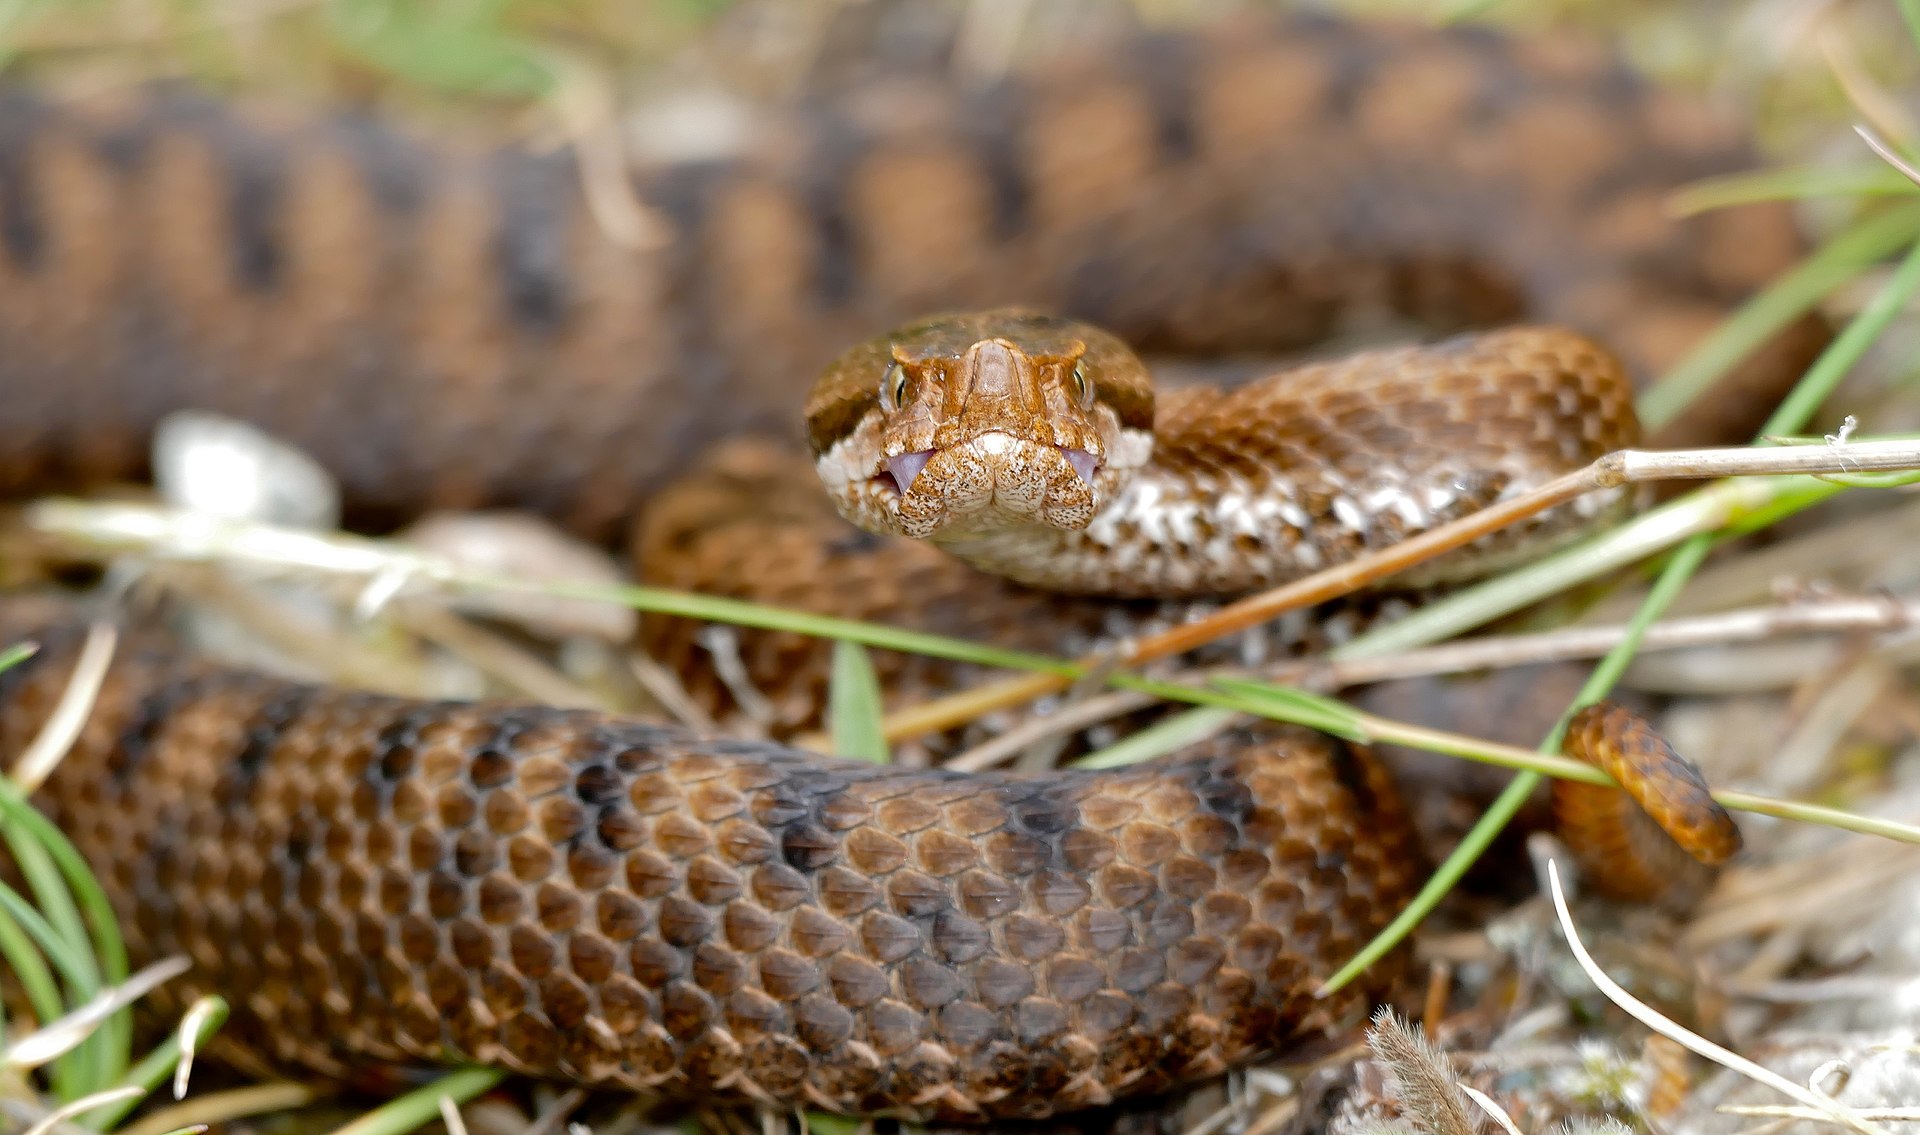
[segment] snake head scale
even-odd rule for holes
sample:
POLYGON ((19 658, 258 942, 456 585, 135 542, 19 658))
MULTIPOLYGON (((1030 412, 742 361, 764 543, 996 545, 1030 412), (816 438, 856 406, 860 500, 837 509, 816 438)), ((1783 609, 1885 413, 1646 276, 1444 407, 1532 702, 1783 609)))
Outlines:
POLYGON ((912 537, 951 547, 1025 528, 1084 529, 1151 455, 1154 400, 1145 366, 1118 338, 1083 323, 1020 308, 930 318, 867 340, 841 355, 816 382, 807 404, 807 423, 818 472, 841 515, 868 531, 912 537))

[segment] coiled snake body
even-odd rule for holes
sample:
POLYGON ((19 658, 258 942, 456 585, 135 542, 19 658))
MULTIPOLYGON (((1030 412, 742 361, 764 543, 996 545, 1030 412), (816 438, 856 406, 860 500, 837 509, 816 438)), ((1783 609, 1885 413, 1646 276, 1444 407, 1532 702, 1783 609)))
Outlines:
MULTIPOLYGON (((1102 323, 1119 339, 1047 319, 928 346, 926 329, 870 340, 829 369, 808 407, 814 449, 840 502, 875 528, 926 535, 1029 584, 1126 596, 1238 592, 1422 528, 1632 438, 1619 363, 1573 332, 1523 331, 1319 367, 1236 394, 1176 394, 1154 420, 1119 340, 1156 352, 1273 354, 1395 317, 1445 329, 1534 317, 1591 333, 1642 374, 1661 368, 1798 247, 1782 213, 1751 207, 1676 225, 1661 210, 1672 185, 1741 162, 1738 138, 1597 54, 1565 44, 1307 22, 1208 37, 1156 37, 971 95, 911 84, 806 107, 783 144, 725 164, 656 171, 640 189, 673 227, 664 245, 627 251, 598 240, 560 165, 518 153, 433 157, 364 122, 265 128, 227 110, 167 98, 105 119, 18 99, 5 112, 0 271, 0 488, 75 487, 132 474, 156 415, 187 404, 258 420, 338 471, 363 520, 379 523, 428 505, 523 504, 603 535, 719 435, 794 421, 807 380, 844 346, 919 312, 1023 302, 1102 323), (1057 434, 954 443, 932 434, 996 398, 1057 434), (1140 489, 1118 485, 1149 420, 1166 448, 1140 489), (980 472, 1019 441, 1045 488, 980 472), (979 521, 981 508, 1067 534, 1004 540, 979 521), (106 219, 144 213, 164 222, 139 232, 106 219)), ((1180 1084, 1354 1016, 1392 976, 1323 1002, 1312 989, 1395 910, 1418 861, 1393 792, 1365 754, 1300 730, 1237 736, 1147 769, 1027 777, 885 770, 557 709, 411 702, 227 672, 142 642, 123 654, 80 744, 42 796, 106 879, 142 957, 184 952, 196 970, 165 995, 229 994, 240 1036, 265 1056, 333 1074, 367 1061, 483 1060, 554 1079, 941 1121, 1040 1116, 1180 1084)), ((676 528, 663 499, 641 532, 645 571, 752 595, 1044 644, 1065 610, 976 580, 924 548, 836 586, 806 573, 839 550, 773 566, 753 528, 676 528), (1016 600, 1045 619, 990 622, 1016 600)), ((50 706, 71 638, 15 609, 4 629, 46 634, 51 649, 0 680, 0 746, 16 752, 50 706)), ((1794 374, 1818 333, 1799 325, 1744 366, 1748 398, 1794 374)), ((748 662, 778 675, 779 647, 748 662)))

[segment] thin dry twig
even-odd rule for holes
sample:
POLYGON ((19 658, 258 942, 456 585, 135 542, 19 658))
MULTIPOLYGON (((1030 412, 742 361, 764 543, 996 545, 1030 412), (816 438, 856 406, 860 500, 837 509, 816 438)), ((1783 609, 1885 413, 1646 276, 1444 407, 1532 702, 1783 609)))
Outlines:
POLYGON ((393 616, 397 624, 517 691, 554 707, 612 710, 606 699, 497 635, 437 604, 413 602, 394 605, 393 616))
MULTIPOLYGON (((1659 451, 1622 449, 1527 492, 1383 549, 1228 605, 1209 616, 1136 641, 1121 657, 1125 665, 1136 666, 1192 650, 1291 612, 1342 597, 1592 491, 1643 482, 1790 474, 1851 474, 1920 468, 1920 442, 1897 440, 1822 446, 1729 447, 1659 451)), ((896 741, 953 727, 991 710, 1005 708, 1067 687, 1073 679, 1035 672, 929 702, 889 715, 883 726, 887 740, 896 741)))
MULTIPOLYGON (((1741 1116, 1817 1120, 1829 1118, 1824 1114, 1811 1108, 1784 1105, 1724 1105, 1715 1109, 1720 1113, 1741 1116)), ((1920 1121, 1920 1106, 1856 1109, 1855 1114, 1866 1120, 1911 1121, 1920 1121)))
POLYGON ((313 1088, 291 1082, 271 1081, 241 1088, 207 1094, 185 1102, 158 1109, 119 1131, 116 1135, 163 1135, 198 1124, 220 1123, 255 1115, 304 1107, 314 1101, 316 1094, 313 1088))
POLYGON ((77 739, 91 712, 110 664, 118 639, 117 629, 112 623, 102 621, 91 625, 68 683, 53 711, 15 765, 11 778, 29 795, 38 789, 57 766, 77 739))
POLYGON ((1900 154, 1871 127, 1865 124, 1856 124, 1854 128, 1857 133, 1877 155, 1917 185, 1920 185, 1920 171, 1900 154))
POLYGON ((1070 734, 1121 715, 1156 704, 1159 699, 1152 694, 1121 690, 1075 702, 1043 716, 1037 716, 943 762, 942 768, 958 771, 978 771, 1007 762, 1032 745, 1070 734))
POLYGON ((89 1094, 73 1100, 47 1113, 24 1131, 21 1135, 49 1135, 70 1119, 106 1105, 138 1097, 144 1094, 144 1089, 136 1085, 127 1085, 89 1094))
POLYGON ((629 175, 632 164, 621 134, 616 92, 610 78, 582 60, 551 49, 544 54, 555 80, 547 101, 570 145, 586 205, 601 232, 614 244, 627 249, 656 250, 665 247, 673 230, 671 224, 636 194, 629 175))
POLYGON ((468 1135, 468 1130, 458 1105, 451 1096, 443 1094, 438 1099, 438 1109, 443 1123, 449 1135, 468 1135))
POLYGON ((145 967, 117 985, 103 990, 78 1007, 21 1038, 0 1053, 0 1063, 21 1068, 39 1067, 72 1050, 94 1033, 102 1022, 121 1009, 134 1003, 165 982, 186 972, 192 964, 184 956, 174 956, 145 967))
POLYGON ((1822 23, 1815 40, 1833 76, 1853 108, 1883 134, 1908 140, 1920 137, 1920 133, 1900 98, 1881 85, 1862 61, 1854 37, 1829 23, 1822 23))
POLYGON ((1616 1005, 1650 1029, 1682 1045, 1701 1056, 1780 1093, 1816 1111, 1821 1118, 1865 1135, 1890 1135, 1886 1131, 1839 1102, 1794 1082, 1686 1029, 1639 1000, 1611 978, 1594 960, 1580 937, 1567 902, 1557 860, 1548 859, 1547 870, 1550 895, 1561 929, 1578 964, 1598 989, 1616 1005))
MULTIPOLYGON (((1394 654, 1342 660, 1316 660, 1286 663, 1268 673, 1273 680, 1318 689, 1334 689, 1392 679, 1521 666, 1604 655, 1626 635, 1625 625, 1574 627, 1528 635, 1493 636, 1394 654)), ((1752 642, 1801 633, 1871 630, 1905 630, 1920 625, 1920 600, 1851 597, 1773 605, 1655 623, 1644 635, 1640 652, 1752 642)))

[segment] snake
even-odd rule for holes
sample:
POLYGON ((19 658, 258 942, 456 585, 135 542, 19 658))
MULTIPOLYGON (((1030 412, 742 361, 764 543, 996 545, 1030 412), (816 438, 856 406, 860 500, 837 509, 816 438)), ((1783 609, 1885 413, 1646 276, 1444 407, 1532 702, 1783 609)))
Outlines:
MULTIPOLYGON (((1244 593, 1383 546, 1636 440, 1630 384, 1667 367, 1802 248, 1790 215, 1763 203, 1676 221, 1664 206, 1673 187, 1753 160, 1741 132, 1580 40, 1305 18, 1136 35, 980 86, 914 72, 805 94, 740 154, 637 170, 633 189, 662 232, 629 246, 601 234, 563 153, 425 141, 363 117, 281 114, 162 88, 104 108, 9 91, 0 114, 0 492, 84 491, 142 475, 154 424, 183 406, 243 417, 306 449, 339 477, 354 525, 377 531, 428 508, 519 507, 635 551, 643 576, 866 617, 1051 646, 1093 606, 1244 593), (1147 357, 1279 358, 1413 323, 1450 339, 1322 359, 1236 387, 1160 391, 1147 357), (828 500, 867 531, 802 543, 768 520, 797 488, 783 459, 709 466, 718 440, 793 439, 802 421, 818 481, 794 517, 828 500)), ((1024 774, 882 767, 582 710, 398 698, 232 669, 141 634, 122 645, 76 746, 37 797, 101 874, 138 961, 183 954, 193 971, 155 994, 162 1012, 214 990, 232 999, 234 1041, 268 1064, 348 1077, 358 1066, 481 1062, 548 1079, 691 1099, 962 1124, 1043 1118, 1173 1089, 1355 1022, 1395 984, 1391 963, 1327 998, 1315 990, 1406 902, 1422 859, 1393 783, 1365 748, 1299 728, 1240 729, 1140 768, 1024 774)), ((52 709, 80 639, 72 619, 19 596, 0 603, 0 629, 44 648, 0 677, 0 751, 18 752, 52 709)), ((1727 437, 1750 425, 1824 340, 1807 319, 1784 328, 1659 440, 1727 437)), ((1568 537, 1622 502, 1581 504, 1441 571, 1484 570, 1568 537)), ((771 635, 744 647, 750 671, 808 685, 787 641, 771 635)))

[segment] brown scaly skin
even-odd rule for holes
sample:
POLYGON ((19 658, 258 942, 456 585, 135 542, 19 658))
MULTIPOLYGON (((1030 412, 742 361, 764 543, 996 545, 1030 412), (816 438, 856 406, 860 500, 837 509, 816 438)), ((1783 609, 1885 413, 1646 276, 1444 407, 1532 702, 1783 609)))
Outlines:
MULTIPOLYGON (((114 107, 52 105, 15 90, 0 101, 0 343, 0 493, 91 484, 139 472, 149 429, 165 409, 191 405, 251 419, 313 454, 339 476, 361 522, 392 522, 430 505, 519 504, 607 537, 720 433, 750 428, 789 438, 809 381, 845 345, 924 313, 1023 302, 1093 322, 1148 354, 1281 354, 1396 319, 1447 330, 1527 319, 1564 325, 1606 342, 1642 378, 1670 365, 1737 301, 1790 264, 1800 245, 1786 209, 1757 205, 1674 222, 1662 202, 1679 183, 1750 163, 1741 134, 1581 44, 1303 20, 1125 40, 970 94, 923 75, 803 105, 736 162, 646 172, 635 187, 666 227, 663 246, 632 251, 606 241, 583 206, 566 156, 426 145, 364 120, 266 114, 167 93, 114 107)), ((1817 341, 1802 324, 1758 354, 1718 410, 1755 419, 1817 341)))
MULTIPOLYGON (((412 701, 303 686, 209 666, 139 642, 122 652, 81 740, 41 798, 103 878, 142 958, 184 953, 195 970, 163 992, 167 1009, 210 991, 233 997, 239 1040, 267 1059, 340 1075, 364 1063, 481 1061, 544 1077, 700 1099, 945 1121, 1046 1117, 1211 1076, 1286 1041, 1361 1019, 1396 967, 1328 1000, 1312 989, 1396 912, 1417 881, 1419 859, 1392 788, 1366 754, 1302 729, 1225 737, 1175 762, 1121 771, 967 775, 832 761, 772 745, 705 741, 671 730, 572 710, 412 701)), ((53 632, 47 652, 0 679, 0 751, 18 751, 57 698, 73 659, 73 634, 53 632)))
MULTIPOLYGON (((340 475, 362 521, 386 523, 431 505, 522 504, 607 536, 722 431, 761 428, 790 435, 807 380, 845 345, 922 312, 1025 302, 1091 321, 1150 353, 1278 355, 1399 318, 1446 330, 1525 318, 1564 324, 1610 345, 1640 377, 1660 370, 1799 250, 1785 210, 1762 206, 1672 222, 1661 202, 1679 182, 1747 164, 1740 137, 1580 46, 1313 22, 1139 40, 968 95, 926 81, 807 105, 740 162, 650 172, 636 184, 668 226, 664 246, 621 251, 593 230, 563 158, 427 147, 354 119, 277 119, 166 94, 102 114, 8 95, 0 128, 0 493, 84 485, 137 472, 152 422, 185 404, 247 417, 309 450, 340 475)), ((756 1018, 824 938, 780 920, 755 969, 709 964, 668 940, 667 897, 623 896, 646 911, 624 953, 574 945, 609 937, 586 901, 614 853, 591 809, 633 819, 635 783, 682 785, 683 768, 732 770, 776 805, 752 824, 809 855, 846 847, 822 813, 787 817, 779 793, 921 780, 997 804, 1008 782, 844 769, 550 711, 418 706, 203 672, 158 654, 125 660, 80 755, 46 794, 103 866, 143 959, 185 945, 208 985, 244 989, 236 1026, 261 1044, 283 1022, 314 1064, 422 1055, 436 1043, 559 1076, 650 1078, 696 1093, 725 1066, 698 1058, 610 1072, 604 1032, 557 1025, 604 1019, 618 1038, 704 1024, 762 1046, 733 1090, 815 1104, 805 1092, 876 1092, 936 1115, 1028 1114, 1063 1104, 1058 1089, 1141 1090, 1229 1058, 1229 1013, 1196 995, 1180 1027, 1140 1031, 1179 1050, 1165 1067, 1123 1042, 1092 1059, 1034 1048, 1025 1064, 936 1012, 908 1018, 965 1054, 871 1081, 819 987, 756 1018), (459 939, 499 968, 438 972, 414 960, 456 950, 450 918, 515 912, 459 939), (396 723, 448 725, 435 745, 409 745, 396 723), (482 895, 461 863, 512 879, 482 895)), ((1233 754, 1036 788, 1049 809, 1072 799, 1077 818, 1038 841, 1063 861, 1095 795, 1190 790, 1202 775, 1244 785, 1269 812, 1307 809, 1274 850, 1313 869, 1264 879, 1276 917, 1301 920, 1269 966, 1247 1049, 1328 1023, 1288 1008, 1394 906, 1412 861, 1399 827, 1337 747, 1296 735, 1255 768, 1233 754)), ((741 876, 742 895, 708 907, 693 891, 725 884, 648 814, 611 837, 647 836, 623 855, 671 859, 676 913, 787 900, 745 889, 791 863, 714 861, 741 876)), ((884 897, 887 916, 915 923, 921 957, 971 981, 951 1004, 984 1005, 997 984, 944 955, 951 942, 917 901, 969 902, 958 878, 884 897)), ((1799 324, 1754 358, 1720 408, 1751 420, 1811 353, 1819 334, 1799 324)), ((898 577, 855 601, 960 629, 991 606, 957 589, 929 605, 898 577)), ((13 747, 45 707, 60 650, 8 685, 2 729, 13 747)), ((1155 986, 1131 996, 1125 1028, 1189 1008, 1188 994, 1155 986)), ((881 999, 907 1003, 924 988, 899 959, 881 999)), ((1118 986, 1123 955, 1073 943, 1118 986)), ((996 1028, 1022 1028, 1018 1004, 992 1010, 996 1028)), ((1059 1000, 1051 970, 1033 975, 1037 996, 1059 1000)), ((763 569, 741 591, 792 585, 763 569)), ((850 939, 840 950, 867 966, 882 962, 850 939)), ((795 912, 830 899, 812 880, 795 912)), ((1674 436, 1724 435, 1694 420, 1674 436)))
POLYGON ((1625 792, 1556 779, 1551 788, 1556 827, 1581 866, 1582 880, 1598 893, 1621 901, 1660 904, 1683 910, 1705 893, 1720 868, 1742 848, 1742 836, 1729 814, 1716 803, 1698 769, 1676 753, 1651 724, 1619 706, 1604 703, 1584 708, 1567 724, 1566 751, 1604 770, 1625 788, 1625 792))
MULTIPOLYGON (((1234 596, 1279 585, 1527 491, 1640 439, 1630 382, 1620 362, 1600 345, 1560 328, 1514 328, 1417 347, 1367 352, 1279 372, 1229 390, 1190 386, 1156 402, 1145 364, 1112 336, 1083 323, 1017 308, 919 321, 855 346, 826 370, 809 399, 807 423, 820 477, 841 515, 872 532, 924 539, 991 575, 1071 595, 1175 599, 1234 596)), ((1630 502, 1625 492, 1602 492, 1490 538, 1423 571, 1418 582, 1467 578, 1586 530, 1630 502)))

